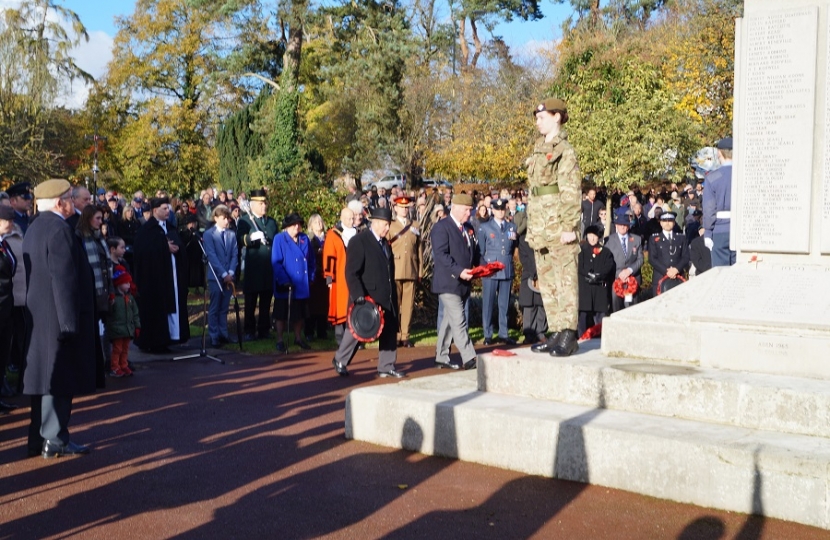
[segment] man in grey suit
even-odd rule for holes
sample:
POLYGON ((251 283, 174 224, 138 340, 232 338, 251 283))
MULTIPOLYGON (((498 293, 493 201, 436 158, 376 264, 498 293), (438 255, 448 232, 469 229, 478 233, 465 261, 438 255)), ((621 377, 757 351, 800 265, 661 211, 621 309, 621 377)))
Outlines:
MULTIPOLYGON (((605 245, 613 255, 616 267, 615 277, 624 281, 633 275, 639 285, 641 281, 641 269, 643 262, 642 242, 640 237, 629 233, 630 223, 629 217, 623 212, 616 212, 614 219, 616 231, 607 238, 605 245)), ((636 296, 632 295, 630 299, 612 294, 612 310, 616 312, 636 303, 636 296)))

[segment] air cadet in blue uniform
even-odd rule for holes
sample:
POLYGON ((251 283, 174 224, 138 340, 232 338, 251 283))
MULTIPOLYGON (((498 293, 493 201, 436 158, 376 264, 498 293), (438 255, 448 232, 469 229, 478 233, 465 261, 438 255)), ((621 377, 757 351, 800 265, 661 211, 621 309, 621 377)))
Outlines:
POLYGON ((706 188, 702 203, 703 217, 702 221, 705 227, 705 244, 711 251, 712 266, 727 266, 734 265, 736 261, 736 252, 730 249, 729 241, 731 222, 731 190, 732 168, 732 152, 733 142, 731 136, 720 140, 716 145, 719 159, 721 166, 706 176, 706 188))
POLYGON ((22 182, 11 186, 5 191, 9 196, 11 205, 15 212, 13 221, 20 229, 25 236, 29 223, 29 213, 32 209, 32 202, 31 183, 27 182, 22 182))
POLYGON ((484 345, 493 345, 492 311, 497 298, 499 328, 497 340, 511 345, 517 343, 508 336, 507 316, 511 286, 514 275, 513 256, 517 243, 516 224, 506 221, 507 200, 498 198, 491 203, 493 219, 481 223, 477 232, 481 264, 500 262, 504 265, 504 269, 491 276, 482 279, 482 308, 484 336, 484 345))
MULTIPOLYGON (((653 269, 652 283, 654 295, 658 296, 658 287, 661 279, 666 275, 670 279, 675 279, 686 271, 689 265, 689 250, 685 235, 674 231, 676 215, 672 212, 664 212, 660 217, 661 232, 652 234, 649 239, 649 261, 653 269)), ((668 285, 664 283, 663 290, 668 290, 672 284, 668 285)))

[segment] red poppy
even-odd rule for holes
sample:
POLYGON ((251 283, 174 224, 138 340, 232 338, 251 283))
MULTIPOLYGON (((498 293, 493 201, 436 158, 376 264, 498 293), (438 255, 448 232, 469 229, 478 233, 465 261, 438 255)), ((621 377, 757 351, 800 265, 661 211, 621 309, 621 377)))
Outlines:
POLYGON ((593 249, 593 253, 595 256, 599 254, 601 252, 601 248, 599 247, 594 247, 593 249))
POLYGON ((546 156, 546 158, 548 161, 552 160, 553 156, 553 154, 551 153, 547 153, 546 156))

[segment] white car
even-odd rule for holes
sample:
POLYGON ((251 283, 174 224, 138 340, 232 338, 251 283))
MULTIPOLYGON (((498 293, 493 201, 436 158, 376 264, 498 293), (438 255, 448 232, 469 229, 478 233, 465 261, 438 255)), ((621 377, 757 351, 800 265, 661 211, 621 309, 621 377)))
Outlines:
POLYGON ((374 187, 379 189, 382 188, 389 190, 393 187, 404 188, 406 184, 406 179, 405 175, 392 175, 381 178, 383 179, 376 182, 371 182, 365 185, 364 188, 370 190, 374 187))
POLYGON ((452 184, 444 180, 429 179, 425 178, 422 182, 423 187, 427 188, 452 187, 452 184))

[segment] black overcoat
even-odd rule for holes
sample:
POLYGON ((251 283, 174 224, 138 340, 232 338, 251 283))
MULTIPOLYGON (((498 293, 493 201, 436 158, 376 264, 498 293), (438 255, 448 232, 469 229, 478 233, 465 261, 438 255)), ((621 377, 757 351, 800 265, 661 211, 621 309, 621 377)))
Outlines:
POLYGON ((386 240, 381 239, 386 248, 387 254, 385 254, 381 244, 369 228, 359 233, 350 240, 347 250, 345 274, 351 303, 358 296, 369 296, 384 309, 384 332, 387 325, 395 327, 397 332, 398 316, 397 295, 394 280, 394 259, 392 255, 391 247, 386 240))
POLYGON ((65 397, 94 392, 96 387, 96 367, 95 334, 96 330, 94 277, 82 245, 70 226, 58 214, 48 211, 40 214, 29 227, 23 241, 23 256, 27 281, 26 309, 30 312, 32 322, 24 381, 24 393, 30 395, 52 395, 65 397))
POLYGON ((593 247, 586 241, 581 244, 581 250, 578 258, 579 294, 579 311, 606 313, 610 312, 611 304, 611 284, 613 283, 616 267, 613 256, 610 250, 599 245, 593 247), (591 284, 587 282, 589 272, 599 274, 601 280, 601 284, 591 284), (600 253, 594 253, 595 248, 600 253))
POLYGON ((134 245, 134 279, 138 292, 138 302, 141 325, 141 332, 136 344, 143 349, 155 350, 164 348, 171 344, 167 315, 174 313, 178 302, 181 339, 186 341, 190 336, 186 304, 188 271, 186 253, 180 237, 175 229, 169 226, 166 234, 155 218, 151 217, 137 232, 134 245), (180 248, 171 260, 168 243, 169 238, 180 248), (173 280, 173 259, 175 263, 178 288, 178 297, 176 296, 173 280))
POLYGON ((14 253, 7 242, 0 241, 0 326, 11 317, 12 310, 14 303, 13 278, 18 264, 22 264, 22 260, 18 260, 19 254, 14 253))
POLYGON ((270 217, 255 218, 256 228, 251 220, 251 216, 243 215, 237 223, 237 240, 240 248, 245 248, 244 262, 245 266, 243 285, 243 292, 247 294, 267 291, 273 292, 274 281, 271 257, 271 248, 274 238, 279 232, 276 221, 270 217), (263 232, 266 239, 266 243, 250 240, 250 234, 257 232, 259 230, 263 232))

